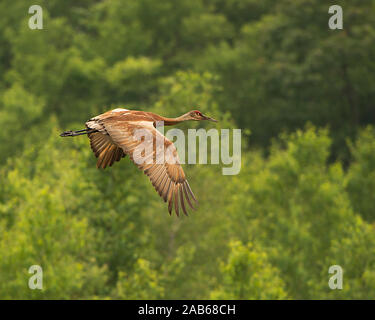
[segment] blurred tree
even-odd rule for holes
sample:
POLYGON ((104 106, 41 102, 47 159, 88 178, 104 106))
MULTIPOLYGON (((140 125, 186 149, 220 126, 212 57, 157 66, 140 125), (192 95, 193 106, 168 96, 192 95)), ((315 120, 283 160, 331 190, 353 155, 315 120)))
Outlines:
POLYGON ((374 166, 374 129, 365 125, 374 123, 374 76, 375 4, 372 0, 337 1, 344 8, 344 31, 328 30, 328 4, 314 1, 199 0, 116 0, 42 1, 44 30, 28 29, 28 0, 0 2, 0 12, 6 12, 0 22, 0 201, 0 298, 202 298, 218 297, 263 298, 369 298, 374 297, 374 166), (221 121, 217 124, 193 122, 177 126, 186 132, 188 128, 242 128, 242 167, 238 176, 222 176, 221 165, 184 165, 185 172, 200 203, 199 209, 188 218, 168 217, 165 205, 128 157, 105 171, 98 171, 87 137, 61 140, 58 136, 61 129, 81 129, 87 119, 110 108, 119 106, 150 111, 174 117, 196 108, 221 121), (27 288, 30 264, 41 264, 45 272, 45 291, 32 291, 27 288), (331 291, 328 287, 328 268, 335 263, 344 268, 344 290, 331 291), (251 128, 251 145, 244 141, 251 128), (276 276, 277 285, 270 286, 272 276, 276 276))
POLYGON ((375 203, 375 130, 371 127, 366 127, 360 134, 355 144, 350 143, 350 147, 354 160, 348 171, 348 181, 347 190, 354 208, 366 220, 372 223, 375 219, 375 209, 373 204, 375 203))
POLYGON ((235 204, 225 209, 235 222, 232 227, 242 241, 259 241, 267 252, 271 263, 279 268, 281 275, 291 296, 295 298, 316 298, 324 296, 367 298, 368 292, 362 291, 357 284, 351 288, 347 286, 335 293, 328 288, 328 268, 335 264, 341 265, 345 271, 345 282, 356 284, 359 278, 370 276, 375 262, 371 253, 374 248, 373 227, 363 222, 354 212, 345 188, 345 175, 339 163, 326 166, 331 141, 328 137, 327 131, 308 127, 305 132, 299 131, 289 136, 285 134, 278 143, 274 143, 269 160, 264 163, 251 157, 244 164, 245 172, 242 177, 236 177, 236 181, 233 185, 236 190, 239 186, 244 191, 239 194, 232 190, 233 198, 230 203, 235 204), (368 246, 368 256, 360 249, 354 250, 355 245, 362 248, 368 246), (238 219, 243 224, 237 225, 238 219), (349 256, 354 258, 351 263, 349 256), (353 261, 363 261, 358 264, 353 261))
POLYGON ((267 254, 262 250, 257 249, 250 243, 246 246, 242 245, 238 240, 230 242, 231 251, 229 255, 227 264, 222 265, 223 280, 223 284, 220 289, 214 290, 211 294, 211 298, 216 299, 237 299, 241 300, 246 299, 286 299, 287 297, 282 279, 279 277, 277 268, 271 266, 267 258, 267 254))
POLYGON ((0 98, 0 125, 2 129, 0 133, 0 139, 2 142, 0 145, 0 162, 4 162, 9 158, 17 154, 20 154, 25 142, 25 135, 30 134, 36 138, 32 132, 36 133, 34 127, 39 124, 42 120, 45 103, 42 98, 38 98, 28 92, 18 83, 14 83, 10 88, 2 92, 2 96, 0 98))
POLYGON ((125 60, 117 62, 112 68, 108 69, 106 74, 107 80, 111 87, 113 93, 112 97, 112 101, 125 102, 137 102, 142 103, 149 102, 150 98, 154 94, 156 93, 157 85, 157 77, 160 72, 161 64, 160 60, 154 60, 144 57, 136 58, 130 57, 125 60))
POLYGON ((95 247, 95 230, 91 227, 87 218, 77 216, 76 212, 70 210, 70 206, 76 199, 70 195, 71 189, 71 184, 83 184, 79 167, 74 167, 65 160, 57 162, 53 159, 64 159, 56 147, 56 138, 53 137, 42 146, 34 145, 26 148, 22 158, 16 158, 7 172, 1 172, 3 182, 1 186, 0 226, 2 237, 0 241, 0 253, 2 257, 0 265, 0 290, 2 299, 21 299, 40 298, 61 299, 92 298, 99 295, 108 278, 108 271, 105 265, 98 266, 95 247), (31 290, 28 286, 28 282, 31 275, 27 271, 31 265, 40 265, 43 270, 43 290, 31 290))
MULTIPOLYGON (((250 127, 253 131, 252 140, 253 144, 264 146, 282 130, 292 130, 303 127, 306 121, 310 121, 317 125, 329 125, 333 135, 333 156, 348 159, 348 151, 345 145, 345 137, 354 137, 360 125, 371 123, 375 121, 372 92, 368 85, 374 82, 374 50, 369 44, 375 40, 374 15, 367 14, 374 11, 373 1, 338 1, 344 7, 344 31, 333 31, 328 29, 328 5, 323 3, 310 0, 296 1, 285 0, 273 5, 262 2, 258 19, 252 20, 250 11, 242 13, 249 18, 242 24, 241 31, 234 40, 234 47, 223 44, 208 47, 197 63, 198 70, 204 69, 220 75, 221 84, 224 89, 219 96, 219 104, 230 110, 240 127, 250 127)), ((228 6, 234 5, 235 1, 229 1, 228 6)), ((246 0, 246 5, 253 2, 246 0)))
POLYGON ((114 294, 114 297, 120 299, 130 299, 137 300, 146 299, 159 299, 163 298, 163 289, 159 283, 159 277, 158 272, 152 269, 149 262, 143 259, 138 259, 135 267, 136 273, 128 275, 124 272, 120 272, 119 277, 114 294))

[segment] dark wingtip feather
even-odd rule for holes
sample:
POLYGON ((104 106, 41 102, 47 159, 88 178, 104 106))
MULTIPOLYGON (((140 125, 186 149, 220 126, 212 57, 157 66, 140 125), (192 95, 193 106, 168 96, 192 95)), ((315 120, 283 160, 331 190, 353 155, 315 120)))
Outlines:
POLYGON ((187 192, 188 188, 187 181, 185 181, 184 185, 183 183, 183 188, 185 195, 185 197, 190 207, 194 210, 196 210, 196 209, 192 203, 192 202, 188 194, 188 190, 187 192))
POLYGON ((178 189, 178 185, 177 183, 174 187, 174 202, 176 215, 179 217, 179 196, 178 189))
POLYGON ((180 199, 182 209, 185 215, 188 216, 188 214, 185 206, 183 194, 183 186, 184 185, 180 184, 178 186, 179 189, 180 199))
POLYGON ((172 213, 173 197, 173 186, 171 185, 169 189, 171 189, 168 193, 168 194, 171 193, 171 196, 168 196, 168 209, 170 216, 172 213))

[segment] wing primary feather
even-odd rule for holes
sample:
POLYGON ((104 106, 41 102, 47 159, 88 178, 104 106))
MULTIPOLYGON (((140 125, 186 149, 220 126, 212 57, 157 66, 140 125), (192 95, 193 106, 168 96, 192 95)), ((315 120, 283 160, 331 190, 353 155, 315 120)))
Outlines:
POLYGON ((150 180, 152 184, 158 192, 158 182, 161 176, 162 176, 162 172, 159 172, 155 177, 154 175, 151 179, 150 177, 150 180))
POLYGON ((179 198, 178 185, 177 183, 174 187, 174 203, 176 215, 179 216, 179 198))
POLYGON ((95 153, 96 157, 99 157, 102 151, 106 148, 109 143, 108 141, 107 141, 103 138, 101 142, 97 146, 96 145, 97 149, 95 153))
POLYGON ((97 148, 99 152, 101 148, 107 143, 108 143, 108 141, 104 136, 97 139, 98 140, 97 147, 97 148))
POLYGON ((115 146, 111 149, 113 149, 111 152, 111 154, 108 161, 108 166, 112 166, 112 164, 113 164, 115 160, 116 150, 116 146, 115 146))
POLYGON ((111 148, 112 148, 110 144, 107 149, 106 147, 103 157, 103 159, 101 164, 101 168, 106 168, 108 161, 109 157, 111 154, 111 148))
MULTIPOLYGON (((168 196, 168 210, 170 215, 171 215, 172 209, 172 205, 173 203, 172 198, 171 200, 168 196)), ((170 188, 171 190, 170 194, 173 196, 173 187, 170 188)))
POLYGON ((151 168, 153 168, 152 172, 150 169, 148 172, 149 173, 145 173, 149 176, 150 179, 155 177, 163 168, 162 166, 157 166, 159 167, 154 166, 151 168))
POLYGON ((167 198, 169 191, 170 186, 172 182, 169 178, 170 177, 168 177, 162 192, 162 196, 165 203, 167 200, 167 198))
POLYGON ((115 152, 114 155, 113 163, 120 160, 121 158, 121 149, 117 147, 115 152))
POLYGON ((183 186, 183 190, 184 189, 185 196, 189 205, 192 209, 196 210, 196 209, 193 205, 189 197, 187 190, 186 181, 185 182, 183 186))
POLYGON ((168 208, 170 215, 171 213, 173 202, 173 196, 174 186, 172 180, 169 186, 168 195, 167 197, 168 201, 168 208))
POLYGON ((155 184, 160 190, 161 182, 162 182, 164 177, 167 176, 163 167, 159 172, 157 177, 155 179, 155 184))
POLYGON ((159 191, 158 191, 160 196, 162 197, 162 193, 164 189, 165 185, 168 180, 168 178, 167 174, 164 174, 159 186, 159 191))
POLYGON ((181 184, 179 184, 178 189, 179 187, 180 200, 182 209, 185 215, 188 216, 188 214, 185 206, 183 194, 183 185, 181 184))
POLYGON ((186 181, 186 185, 189 192, 195 202, 197 202, 197 200, 194 195, 187 180, 186 181))
POLYGON ((120 161, 124 156, 125 158, 125 154, 122 149, 118 147, 117 152, 117 156, 116 161, 120 161))
POLYGON ((110 145, 106 150, 105 154, 103 158, 102 164, 102 168, 105 169, 109 163, 110 159, 112 155, 112 151, 114 147, 113 145, 110 145))
POLYGON ((104 154, 100 154, 97 161, 97 167, 98 169, 102 167, 101 166, 103 160, 104 154))

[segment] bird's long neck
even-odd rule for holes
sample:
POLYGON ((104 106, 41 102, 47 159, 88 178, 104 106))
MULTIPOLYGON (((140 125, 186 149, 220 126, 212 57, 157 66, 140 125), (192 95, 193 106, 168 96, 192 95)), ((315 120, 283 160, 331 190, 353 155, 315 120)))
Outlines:
POLYGON ((186 114, 183 115, 175 118, 172 118, 162 117, 162 121, 164 121, 164 125, 171 126, 169 125, 174 125, 182 122, 188 120, 187 118, 186 120, 186 114))

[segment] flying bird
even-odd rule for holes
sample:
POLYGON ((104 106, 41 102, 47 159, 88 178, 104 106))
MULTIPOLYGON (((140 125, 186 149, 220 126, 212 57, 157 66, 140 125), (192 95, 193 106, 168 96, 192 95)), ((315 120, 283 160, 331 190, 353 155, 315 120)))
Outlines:
POLYGON ((191 120, 200 121, 205 120, 217 122, 217 120, 204 115, 200 111, 196 110, 191 111, 176 118, 167 118, 154 113, 118 108, 104 113, 90 119, 85 123, 86 129, 75 131, 66 131, 60 134, 61 137, 72 137, 82 135, 87 135, 90 140, 90 145, 92 150, 97 158, 97 168, 105 168, 112 165, 127 155, 149 178, 155 189, 168 205, 169 214, 171 214, 173 206, 178 217, 180 212, 180 207, 185 215, 188 215, 185 204, 185 200, 193 210, 197 201, 190 187, 180 163, 176 149, 172 141, 169 140, 156 129, 157 122, 162 122, 166 125, 174 125, 182 122, 191 120), (145 129, 151 133, 152 140, 147 140, 146 143, 152 143, 152 149, 150 157, 154 161, 145 161, 141 163, 134 158, 134 153, 141 143, 145 143, 145 139, 139 139, 136 134, 137 129, 145 129), (155 161, 157 155, 156 144, 156 139, 161 139, 163 148, 163 162, 155 161))

